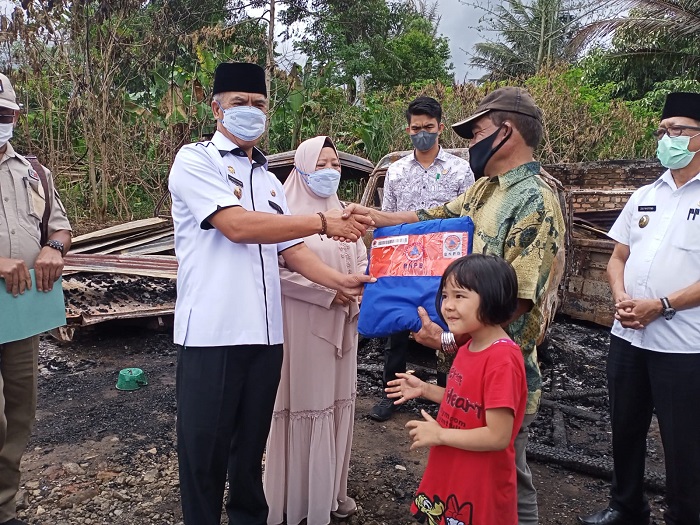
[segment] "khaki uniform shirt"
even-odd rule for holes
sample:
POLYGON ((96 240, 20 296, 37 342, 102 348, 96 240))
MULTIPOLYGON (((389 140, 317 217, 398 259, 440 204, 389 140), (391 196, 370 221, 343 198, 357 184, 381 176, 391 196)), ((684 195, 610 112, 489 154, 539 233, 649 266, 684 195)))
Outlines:
MULTIPOLYGON (((28 160, 16 153, 11 144, 7 142, 7 148, 0 161, 0 258, 22 259, 28 268, 32 268, 41 249, 40 242, 41 236, 40 225, 43 215, 47 196, 37 175, 28 160)), ((50 171, 44 170, 47 175, 49 191, 48 197, 51 201, 51 211, 48 230, 50 235, 59 230, 71 230, 64 208, 55 189, 50 171)))
POLYGON ((527 415, 536 413, 541 395, 541 375, 537 360, 536 345, 541 342, 555 302, 558 285, 563 273, 565 224, 559 200, 548 184, 539 175, 540 163, 532 162, 518 167, 500 176, 491 178, 483 177, 464 193, 452 201, 440 207, 416 211, 420 220, 471 216, 475 226, 473 253, 485 253, 502 257, 514 266, 518 281, 518 298, 533 301, 533 308, 507 327, 507 332, 520 347, 524 356, 528 389, 527 415))

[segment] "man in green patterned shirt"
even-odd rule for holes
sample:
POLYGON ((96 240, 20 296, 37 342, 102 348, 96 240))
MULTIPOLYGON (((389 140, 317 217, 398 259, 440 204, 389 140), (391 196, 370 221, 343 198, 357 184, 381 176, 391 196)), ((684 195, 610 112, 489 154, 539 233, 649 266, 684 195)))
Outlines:
MULTIPOLYGON (((492 254, 502 257, 512 264, 518 277, 518 308, 506 329, 515 342, 519 344, 524 355, 528 387, 528 400, 525 419, 515 442, 518 483, 518 503, 519 525, 538 524, 536 492, 525 456, 529 426, 536 417, 541 395, 541 376, 537 360, 536 345, 541 342, 554 310, 557 289, 563 273, 565 225, 560 201, 532 155, 543 137, 542 114, 529 94, 521 88, 503 87, 484 97, 473 116, 452 126, 456 133, 470 141, 470 164, 477 182, 455 199, 443 205, 432 209, 392 213, 363 209, 364 214, 369 212, 377 227, 435 219, 470 216, 475 224, 473 252, 492 254)), ((453 334, 445 333, 419 308, 424 327, 414 335, 418 342, 441 351, 444 365, 449 367, 457 347, 467 341, 455 341, 453 334)), ((351 213, 358 205, 350 205, 345 213, 351 213)))

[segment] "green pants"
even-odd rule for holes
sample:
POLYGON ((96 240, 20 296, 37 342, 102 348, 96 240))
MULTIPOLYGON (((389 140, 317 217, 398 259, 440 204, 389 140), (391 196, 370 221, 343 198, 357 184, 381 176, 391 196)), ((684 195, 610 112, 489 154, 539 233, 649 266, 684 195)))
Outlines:
POLYGON ((39 337, 35 336, 30 338, 0 345, 0 523, 16 518, 15 497, 19 489, 20 477, 20 464, 22 456, 27 446, 35 416, 37 396, 37 368, 39 337))

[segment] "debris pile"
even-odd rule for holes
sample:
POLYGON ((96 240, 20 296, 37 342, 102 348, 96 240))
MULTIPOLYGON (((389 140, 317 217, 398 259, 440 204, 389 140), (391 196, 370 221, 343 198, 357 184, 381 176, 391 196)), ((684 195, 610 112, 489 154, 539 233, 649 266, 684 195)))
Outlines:
POLYGON ((57 331, 58 339, 67 340, 72 338, 75 327, 90 325, 108 320, 158 317, 173 314, 175 305, 177 262, 173 253, 174 247, 173 229, 171 221, 163 218, 155 217, 117 225, 76 237, 73 241, 72 248, 65 258, 63 287, 66 301, 66 312, 68 327, 57 331))

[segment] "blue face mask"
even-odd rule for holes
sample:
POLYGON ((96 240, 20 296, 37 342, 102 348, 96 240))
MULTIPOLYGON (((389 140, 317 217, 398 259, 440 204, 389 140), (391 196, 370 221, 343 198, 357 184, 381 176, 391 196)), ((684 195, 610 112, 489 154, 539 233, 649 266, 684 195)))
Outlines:
POLYGON ((305 181, 313 193, 322 198, 327 198, 337 193, 341 176, 340 172, 338 170, 331 168, 324 168, 308 174, 297 168, 296 168, 302 175, 305 181))
POLYGON ((218 102, 219 107, 224 113, 224 117, 221 121, 226 130, 235 136, 245 141, 255 141, 264 133, 266 124, 266 114, 261 110, 255 107, 249 106, 235 106, 224 110, 218 102))

